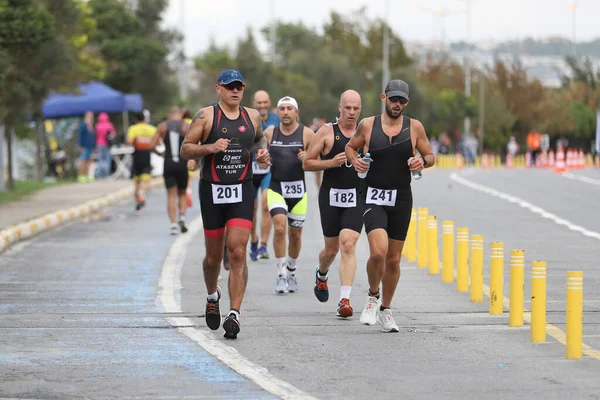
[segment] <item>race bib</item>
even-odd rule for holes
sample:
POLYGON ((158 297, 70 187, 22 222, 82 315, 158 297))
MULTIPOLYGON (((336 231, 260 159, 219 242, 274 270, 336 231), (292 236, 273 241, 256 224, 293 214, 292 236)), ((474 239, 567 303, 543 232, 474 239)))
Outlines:
POLYGON ((303 198, 305 190, 303 181, 291 181, 289 182, 281 182, 282 196, 285 198, 303 198))
POLYGON ((334 207, 338 207, 349 208, 356 207, 356 188, 346 189, 341 189, 331 188, 329 193, 330 205, 334 207))
POLYGON ((228 185, 220 185, 212 184, 213 204, 227 204, 238 203, 242 202, 242 184, 228 185))
POLYGON ((269 166, 265 169, 261 169, 260 165, 257 161, 253 161, 252 164, 252 168, 253 174, 261 175, 264 174, 268 174, 270 171, 270 166, 269 166))
POLYGON ((368 186, 366 202, 368 204, 373 204, 383 206, 395 206, 397 194, 397 189, 379 189, 368 186))

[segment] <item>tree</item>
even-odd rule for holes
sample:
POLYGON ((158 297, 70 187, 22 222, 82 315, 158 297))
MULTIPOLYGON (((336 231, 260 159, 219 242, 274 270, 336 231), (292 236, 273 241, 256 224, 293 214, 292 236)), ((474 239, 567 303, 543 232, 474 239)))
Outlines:
POLYGON ((74 90, 78 82, 102 78, 104 66, 98 50, 89 46, 88 39, 95 31, 95 22, 91 16, 91 11, 86 3, 79 0, 38 0, 39 7, 44 10, 51 19, 56 33, 50 40, 46 41, 30 59, 23 72, 30 78, 30 91, 32 99, 32 116, 36 123, 38 133, 36 137, 36 175, 38 180, 42 179, 44 175, 43 163, 44 157, 49 161, 51 157, 43 124, 42 111, 42 103, 51 91, 74 90))
POLYGON ((26 72, 31 60, 44 45, 55 37, 55 27, 50 16, 32 0, 0 0, 0 53, 2 61, 3 72, 0 79, 0 116, 4 123, 8 149, 8 177, 7 186, 9 190, 14 190, 11 143, 13 128, 25 114, 25 110, 32 103, 31 89, 34 84, 33 78, 26 72))
POLYGON ((123 93, 141 93, 148 108, 156 109, 169 106, 175 98, 177 88, 172 78, 173 72, 168 64, 169 48, 174 47, 181 38, 176 32, 162 29, 160 25, 163 13, 167 5, 167 0, 139 0, 134 10, 129 10, 121 0, 89 0, 88 4, 97 23, 97 31, 91 38, 91 42, 100 47, 106 66, 104 82, 123 93))

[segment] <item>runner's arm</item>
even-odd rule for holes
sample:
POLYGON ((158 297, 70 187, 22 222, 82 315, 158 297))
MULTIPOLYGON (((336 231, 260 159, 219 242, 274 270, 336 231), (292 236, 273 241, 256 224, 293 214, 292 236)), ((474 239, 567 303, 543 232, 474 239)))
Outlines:
MULTIPOLYGON (((424 127, 420 121, 416 120, 412 120, 410 124, 414 124, 410 128, 414 129, 417 134, 417 138, 415 146, 421 156, 420 158, 423 158, 427 160, 427 164, 422 166, 424 168, 428 168, 432 167, 435 163, 435 155, 434 155, 429 141, 426 134, 424 127)), ((418 163, 424 163, 421 159, 418 163)))
POLYGON ((320 155, 323 151, 325 147, 327 138, 330 134, 332 129, 330 125, 323 125, 316 133, 306 153, 305 159, 303 163, 303 167, 305 171, 320 171, 331 168, 336 167, 332 161, 332 159, 326 160, 321 160, 320 155))
POLYGON ((260 165, 261 168, 266 168, 271 165, 270 160, 270 155, 267 149, 268 144, 262 128, 262 120, 259 112, 254 109, 250 109, 252 113, 251 117, 255 126, 255 139, 253 144, 249 149, 251 153, 256 153, 256 160, 260 165))
POLYGON ((267 140, 264 134, 262 127, 262 122, 259 111, 252 109, 248 109, 249 113, 251 113, 251 117, 253 122, 255 126, 255 139, 253 144, 249 149, 251 153, 255 152, 260 149, 267 149, 267 140))
POLYGON ((365 118, 358 123, 355 133, 345 147, 345 151, 347 159, 354 166, 358 158, 358 150, 364 147, 366 142, 365 135, 365 124, 366 126, 365 118))
POLYGON ((152 139, 150 145, 150 147, 151 151, 158 155, 162 157, 164 156, 164 152, 159 152, 156 148, 165 136, 166 134, 166 124, 163 122, 158 125, 156 129, 155 134, 152 139))
POLYGON ((216 153, 220 151, 217 145, 220 141, 227 141, 224 139, 219 139, 216 143, 204 145, 200 143, 205 139, 205 132, 211 128, 212 124, 207 115, 209 110, 213 107, 205 107, 197 112, 193 118, 187 133, 183 141, 180 153, 181 157, 186 160, 193 159, 199 159, 204 157, 209 154, 216 153))

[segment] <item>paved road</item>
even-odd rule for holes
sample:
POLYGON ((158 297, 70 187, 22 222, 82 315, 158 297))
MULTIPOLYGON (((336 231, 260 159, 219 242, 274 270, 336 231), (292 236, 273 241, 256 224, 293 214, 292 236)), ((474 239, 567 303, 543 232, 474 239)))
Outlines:
POLYGON ((154 190, 149 195, 149 206, 142 216, 134 216, 130 202, 109 210, 102 216, 86 223, 76 223, 42 234, 31 241, 20 244, 0 257, 0 398, 225 398, 275 398, 212 357, 198 345, 171 328, 156 304, 157 286, 163 261, 174 239, 169 236, 163 190, 154 190))
MULTIPOLYGON (((508 316, 492 317, 487 314, 487 303, 471 304, 467 295, 403 261, 403 276, 393 305, 401 333, 384 335, 378 328, 359 325, 358 316, 365 301, 367 244, 363 233, 358 248, 359 270, 351 300, 357 316, 347 322, 334 317, 339 291, 336 260, 330 282, 332 294, 329 303, 319 304, 312 293, 314 267, 322 242, 313 178, 309 176, 309 214, 299 268, 301 292, 290 295, 274 295, 276 268, 273 261, 250 262, 250 282, 242 313, 242 331, 237 341, 224 341, 221 330, 212 334, 203 322, 205 292, 201 269, 204 244, 200 234, 188 244, 181 275, 181 309, 203 335, 219 346, 231 346, 252 363, 266 368, 276 377, 317 398, 474 398, 600 398, 600 361, 588 357, 575 361, 565 361, 563 345, 550 338, 543 344, 530 344, 528 327, 508 328, 508 316)), ((0 397, 34 398, 271 398, 275 397, 224 365, 170 324, 157 297, 161 269, 174 239, 168 236, 163 191, 152 191, 145 215, 135 218, 128 203, 111 209, 90 222, 71 224, 20 244, 0 258, 0 349, 0 397)), ((507 248, 525 248, 527 263, 536 258, 549 262, 548 296, 549 322, 563 329, 565 273, 576 265, 585 271, 585 335, 599 336, 600 283, 595 260, 599 241, 573 231, 507 201, 467 187, 452 179, 450 170, 427 171, 423 180, 414 184, 415 206, 428 206, 431 213, 485 235, 487 256, 490 241, 503 240, 507 248)), ((598 214, 586 211, 600 186, 557 176, 548 171, 493 171, 460 172, 463 179, 520 197, 591 231, 598 225, 598 214)), ((600 337, 587 337, 584 342, 600 350, 600 337)), ((196 203, 190 219, 200 214, 196 203)), ((223 272, 222 288, 226 287, 227 272, 223 272)), ((223 352, 225 359, 238 353, 223 352)), ((585 171, 592 180, 600 177, 585 171)), ((525 286, 528 299, 529 280, 525 286)), ((505 268, 508 283, 508 261, 505 268)))
MULTIPOLYGON (((384 334, 375 327, 362 327, 356 318, 347 322, 334 317, 339 284, 335 271, 331 278, 332 298, 326 305, 318 303, 312 294, 313 274, 322 242, 317 214, 316 194, 313 189, 310 198, 308 219, 299 269, 301 293, 282 296, 273 294, 276 272, 273 260, 250 263, 250 281, 242 315, 242 332, 238 341, 231 344, 244 356, 267 368, 280 378, 319 398, 363 398, 377 394, 383 397, 424 398, 558 398, 575 394, 577 398, 598 398, 600 361, 588 358, 577 362, 565 362, 564 346, 550 338, 547 343, 533 345, 529 340, 529 328, 508 328, 508 316, 492 317, 487 314, 487 304, 470 304, 468 295, 455 293, 454 285, 443 285, 439 277, 432 277, 404 262, 402 278, 394 304, 396 318, 401 328, 400 335, 384 334)), ((586 300, 598 300, 597 278, 594 274, 593 252, 598 248, 596 241, 568 231, 525 210, 480 192, 464 187, 451 180, 449 171, 428 171, 424 180, 414 184, 415 206, 427 206, 442 219, 449 218, 486 236, 486 250, 491 240, 504 240, 507 248, 525 248, 527 260, 544 259, 550 263, 549 300, 564 301, 565 270, 573 266, 567 261, 576 261, 586 272, 586 300)), ((197 237, 193 242, 183 273, 183 310, 200 314, 205 293, 199 268, 203 253, 203 240, 197 237)), ((516 194, 538 193, 538 188, 527 183, 544 179, 554 185, 554 179, 567 186, 572 182, 545 171, 480 171, 465 176, 499 185, 511 176, 517 176, 521 183, 515 182, 516 194)), ((352 298, 355 311, 361 312, 367 288, 364 267, 369 253, 364 233, 358 245, 359 270, 352 298)), ((597 304, 589 302, 586 306, 586 334, 598 334, 597 304)), ((564 329, 564 303, 549 303, 549 321, 564 329)), ((585 338, 589 344, 599 344, 597 338, 585 338)), ((199 329, 206 329, 203 320, 196 319, 199 329)), ((525 298, 529 298, 528 279, 525 298)), ((507 260, 505 282, 509 270, 507 260)))

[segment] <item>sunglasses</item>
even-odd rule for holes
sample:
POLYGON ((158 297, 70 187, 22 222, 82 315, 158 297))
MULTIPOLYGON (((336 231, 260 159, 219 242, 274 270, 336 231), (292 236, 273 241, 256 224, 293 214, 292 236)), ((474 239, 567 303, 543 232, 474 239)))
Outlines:
POLYGON ((240 82, 231 82, 233 83, 225 84, 220 85, 230 91, 234 90, 235 89, 240 90, 240 91, 244 89, 245 85, 240 82))
POLYGON ((388 97, 389 100, 394 103, 399 102, 401 103, 399 104, 406 105, 404 104, 408 103, 408 99, 400 96, 394 96, 392 97, 388 97))

